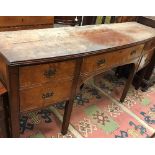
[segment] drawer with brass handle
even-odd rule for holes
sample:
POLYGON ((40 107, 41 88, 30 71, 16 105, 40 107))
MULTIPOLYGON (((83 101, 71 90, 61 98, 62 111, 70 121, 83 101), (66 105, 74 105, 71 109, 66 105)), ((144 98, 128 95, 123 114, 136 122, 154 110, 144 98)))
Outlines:
POLYGON ((52 63, 39 65, 31 66, 20 67, 19 70, 19 74, 20 86, 21 90, 23 88, 33 87, 31 86, 37 85, 41 83, 44 83, 49 82, 55 80, 55 81, 59 80, 68 79, 72 79, 74 72, 75 66, 75 62, 74 60, 70 60, 68 61, 60 62, 56 63, 52 63))
POLYGON ((44 75, 46 78, 50 78, 54 76, 56 73, 56 69, 54 68, 49 67, 48 69, 44 71, 44 75))
POLYGON ((130 53, 131 56, 136 54, 137 51, 136 50, 132 50, 130 53))
POLYGON ((115 67, 119 65, 120 64, 125 64, 133 60, 141 55, 144 46, 142 43, 141 45, 133 46, 135 47, 127 48, 122 50, 118 50, 113 52, 108 53, 104 53, 93 56, 89 56, 85 58, 84 59, 82 66, 82 68, 81 75, 90 74, 99 70, 103 69, 107 69, 111 67, 115 67))
POLYGON ((97 64, 99 67, 105 64, 106 62, 106 60, 105 59, 101 59, 97 61, 97 64))
POLYGON ((30 88, 25 88, 21 90, 20 91, 20 109, 22 112, 25 111, 34 109, 39 108, 58 102, 68 99, 69 95, 70 97, 71 90, 72 80, 65 80, 61 81, 54 81, 43 84, 41 86, 37 86, 30 88))
POLYGON ((48 93, 43 93, 42 97, 43 99, 47 99, 51 98, 54 94, 53 92, 46 92, 48 93))

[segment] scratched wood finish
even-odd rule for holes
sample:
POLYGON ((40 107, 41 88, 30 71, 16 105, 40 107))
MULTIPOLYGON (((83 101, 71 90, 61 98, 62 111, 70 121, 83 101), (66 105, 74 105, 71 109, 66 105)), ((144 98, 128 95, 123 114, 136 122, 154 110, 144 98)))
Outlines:
POLYGON ((99 52, 101 50, 105 51, 110 50, 118 49, 128 45, 129 46, 132 44, 143 42, 146 40, 150 39, 155 36, 155 30, 134 22, 130 22, 128 23, 124 23, 96 25, 87 26, 79 27, 72 27, 49 29, 31 30, 27 30, 11 32, 0 32, 0 44, 1 52, 8 61, 9 63, 14 64, 23 64, 30 63, 30 64, 41 61, 46 61, 52 58, 59 59, 68 58, 72 56, 76 57, 90 54, 99 52))

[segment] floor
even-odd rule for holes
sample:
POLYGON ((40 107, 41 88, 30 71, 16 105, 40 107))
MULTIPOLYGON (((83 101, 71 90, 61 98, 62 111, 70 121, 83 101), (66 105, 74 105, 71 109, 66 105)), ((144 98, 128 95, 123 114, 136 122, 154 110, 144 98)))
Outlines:
MULTIPOLYGON (((50 106, 49 108, 38 111, 31 112, 21 116, 20 123, 21 137, 40 138, 45 138, 43 137, 52 138, 134 138, 153 137, 155 133, 155 85, 150 88, 147 92, 143 92, 140 90, 136 91, 132 86, 126 98, 124 103, 120 103, 119 99, 125 83, 126 79, 117 79, 113 71, 108 71, 107 73, 101 74, 90 80, 86 83, 81 91, 76 97, 74 101, 74 106, 70 123, 69 130, 67 135, 63 135, 60 133, 65 103, 58 103, 53 106, 50 106)), ((155 73, 152 78, 155 79, 155 73)))

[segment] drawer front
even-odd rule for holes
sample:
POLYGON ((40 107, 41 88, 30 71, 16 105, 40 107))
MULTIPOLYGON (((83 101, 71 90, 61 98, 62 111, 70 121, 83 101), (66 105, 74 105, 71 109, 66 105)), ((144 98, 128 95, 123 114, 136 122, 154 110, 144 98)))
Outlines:
POLYGON ((41 108, 44 106, 50 105, 56 103, 56 102, 60 102, 69 98, 70 97, 72 82, 72 80, 68 80, 64 81, 54 82, 43 84, 43 85, 32 88, 24 89, 20 91, 20 108, 21 112, 34 109, 41 108))
POLYGON ((152 40, 146 43, 144 49, 144 54, 148 52, 146 51, 153 50, 151 49, 155 48, 155 39, 153 40, 152 40))
POLYGON ((138 69, 139 70, 146 66, 150 61, 153 55, 154 51, 155 50, 152 50, 150 51, 146 54, 144 54, 140 62, 138 69))
POLYGON ((140 56, 142 52, 144 45, 140 45, 131 48, 127 48, 125 49, 112 52, 100 54, 98 55, 86 57, 83 62, 81 75, 83 74, 87 74, 92 73, 99 70, 118 66, 120 64, 126 63, 140 56))
POLYGON ((44 83, 52 81, 57 81, 65 79, 72 79, 73 77, 75 66, 75 61, 73 60, 69 61, 60 62, 56 63, 44 64, 39 65, 31 66, 20 67, 19 71, 20 87, 21 88, 25 87, 29 87, 40 84, 40 83, 44 83))

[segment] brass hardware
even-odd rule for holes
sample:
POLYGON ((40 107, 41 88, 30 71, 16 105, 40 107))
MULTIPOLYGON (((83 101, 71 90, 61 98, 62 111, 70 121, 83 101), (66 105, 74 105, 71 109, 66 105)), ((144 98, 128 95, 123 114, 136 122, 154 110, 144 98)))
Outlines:
POLYGON ((48 93, 44 93, 42 96, 43 99, 47 99, 53 96, 54 93, 52 92, 46 92, 48 93))
POLYGON ((136 50, 132 50, 134 51, 131 51, 130 55, 132 55, 136 54, 136 50))
POLYGON ((56 74, 56 69, 49 68, 49 69, 44 72, 44 76, 47 78, 50 78, 56 74))
POLYGON ((106 60, 105 62, 105 59, 101 59, 97 61, 97 65, 100 66, 104 64, 105 64, 106 60))

